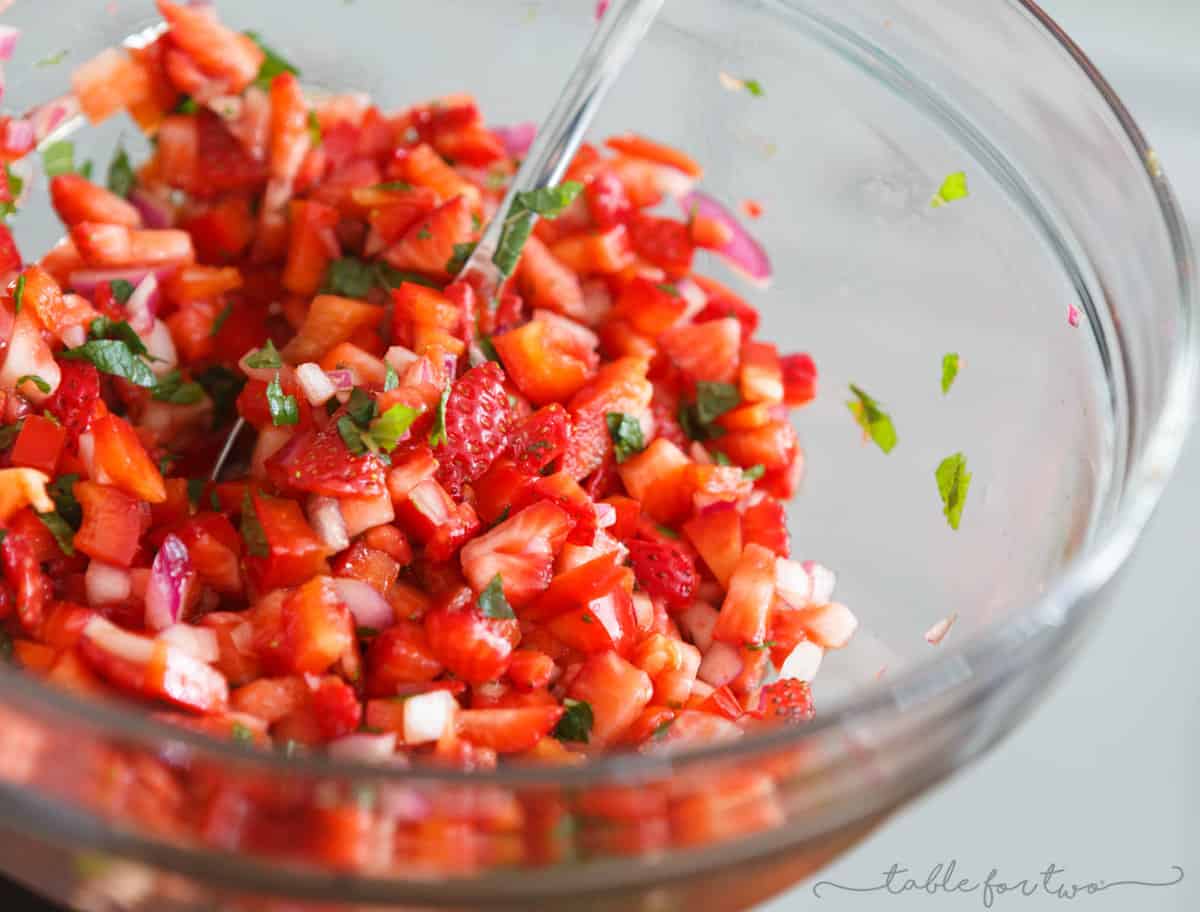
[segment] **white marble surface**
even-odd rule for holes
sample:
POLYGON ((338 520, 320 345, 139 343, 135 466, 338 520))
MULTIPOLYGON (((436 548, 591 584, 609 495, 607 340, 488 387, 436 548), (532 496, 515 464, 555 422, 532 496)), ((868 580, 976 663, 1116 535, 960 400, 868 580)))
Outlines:
MULTIPOLYGON (((1044 894, 995 896, 992 908, 1025 912, 1076 907, 1087 912, 1171 912, 1200 909, 1200 606, 1195 595, 1200 579, 1196 532, 1200 515, 1200 440, 1194 434, 1176 477, 1130 569, 1118 603, 1054 693, 1022 727, 987 757, 923 798, 819 878, 853 886, 874 886, 894 863, 907 868, 923 884, 932 866, 956 859, 959 876, 981 881, 996 867, 998 881, 1038 880, 1051 862, 1064 870, 1052 883, 1174 879, 1173 864, 1184 868, 1185 880, 1170 888, 1117 887, 1068 901, 1044 894)), ((1194 236, 1200 236, 1200 0, 1044 0, 1043 4, 1090 55, 1125 100, 1160 155, 1188 215, 1194 236)), ((760 912, 879 910, 883 912, 983 910, 983 894, 851 893, 823 887, 816 896, 811 882, 761 907, 760 912)))

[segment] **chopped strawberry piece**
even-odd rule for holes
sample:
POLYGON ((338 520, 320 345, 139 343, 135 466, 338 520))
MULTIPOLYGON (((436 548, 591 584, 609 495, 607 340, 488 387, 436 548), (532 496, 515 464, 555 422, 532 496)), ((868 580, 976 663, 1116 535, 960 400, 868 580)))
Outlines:
POLYGON ((807 354, 793 354, 781 358, 785 402, 790 406, 801 406, 812 400, 816 396, 817 369, 813 359, 807 354))
POLYGON ((653 697, 653 686, 649 676, 613 652, 607 652, 589 657, 569 687, 569 693, 572 698, 588 703, 594 716, 590 741, 601 746, 617 739, 633 724, 653 697))
POLYGON ((453 674, 469 683, 476 684, 498 679, 505 673, 516 645, 520 639, 519 623, 514 619, 484 617, 470 592, 466 590, 465 597, 457 600, 459 604, 446 605, 433 610, 424 618, 424 627, 432 653, 453 674))
POLYGON ((774 597, 775 581, 775 555, 757 544, 747 544, 733 572, 726 597, 721 609, 713 635, 717 640, 735 644, 761 645, 765 640, 770 606, 774 597))
POLYGON ((460 497, 463 485, 479 479, 508 445, 508 436, 511 425, 511 412, 502 371, 493 361, 467 371, 453 386, 446 401, 444 416, 444 441, 433 451, 439 462, 438 479, 453 497, 460 497))
POLYGON ((516 753, 530 750, 556 726, 564 712, 564 708, 557 705, 548 705, 513 709, 475 709, 458 712, 456 719, 457 731, 459 736, 479 746, 486 747, 501 753, 516 753))
POLYGON ((377 496, 385 491, 385 467, 373 454, 366 454, 356 457, 351 455, 335 426, 331 425, 323 431, 312 430, 299 433, 280 450, 266 461, 266 469, 273 481, 284 489, 303 491, 326 496, 377 496))
POLYGON ((791 678, 782 678, 761 689, 758 704, 754 711, 755 716, 769 722, 794 724, 810 721, 815 715, 811 691, 808 683, 791 678))
POLYGON ((443 666, 433 653, 423 626, 411 621, 401 620, 372 639, 366 658, 367 672, 366 689, 369 696, 384 697, 397 695, 401 685, 433 681, 443 670, 443 666))
POLYGON ((652 596, 662 598, 670 605, 679 608, 687 607, 693 597, 698 580, 693 560, 682 548, 673 543, 642 541, 632 541, 629 545, 631 563, 639 584, 652 596))
POLYGON ((523 419, 514 426, 509 438, 509 449, 519 472, 531 475, 538 473, 564 454, 568 441, 570 430, 570 420, 562 406, 556 403, 544 407, 523 419))
POLYGON ((550 584, 553 559, 561 549, 571 527, 571 518, 559 507, 546 501, 541 501, 522 510, 481 536, 471 541, 462 549, 461 560, 464 573, 474 589, 481 593, 498 574, 501 578, 506 599, 515 607, 526 604, 550 584))

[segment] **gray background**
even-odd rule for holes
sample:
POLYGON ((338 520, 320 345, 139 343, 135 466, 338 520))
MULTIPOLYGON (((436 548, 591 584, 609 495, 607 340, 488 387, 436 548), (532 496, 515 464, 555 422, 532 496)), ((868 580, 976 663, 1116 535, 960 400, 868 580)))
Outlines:
MULTIPOLYGON (((1010 894, 996 898, 993 909, 1034 911, 1077 907, 1088 912, 1162 912, 1200 909, 1200 609, 1195 593, 1200 574, 1196 535, 1200 513, 1200 440, 1193 434, 1176 477, 1132 564, 1114 608, 1076 663, 1033 717, 989 756, 917 802, 818 878, 852 886, 874 886, 895 862, 922 882, 935 864, 957 859, 959 874, 978 881, 996 867, 1000 881, 1035 879, 1052 862, 1067 871, 1056 882, 1174 879, 1173 864, 1185 869, 1184 882, 1167 889, 1117 888, 1068 903, 1053 897, 1010 894)), ((1194 238, 1200 237, 1200 0, 1044 0, 1043 5, 1089 54, 1129 106, 1158 152, 1187 212, 1194 238)), ((764 906, 759 912, 788 912, 799 909, 947 912, 984 908, 980 895, 852 894, 824 888, 816 898, 810 882, 764 906)))

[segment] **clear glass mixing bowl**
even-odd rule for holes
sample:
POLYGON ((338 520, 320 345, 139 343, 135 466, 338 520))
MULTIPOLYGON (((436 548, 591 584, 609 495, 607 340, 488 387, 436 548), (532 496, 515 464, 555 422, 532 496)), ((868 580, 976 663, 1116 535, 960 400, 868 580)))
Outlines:
MULTIPOLYGON (((989 747, 1032 708, 1097 616, 1166 483, 1191 419, 1197 334, 1194 263, 1169 185, 1131 118, 1078 49, 1030 2, 746 0, 673 0, 601 112, 596 135, 633 129, 689 150, 707 165, 706 190, 728 201, 762 199, 767 214, 753 225, 776 264, 772 289, 751 297, 764 308, 765 336, 817 357, 822 393, 797 419, 809 455, 806 481, 792 511, 797 553, 838 569, 841 594, 864 623, 856 642, 828 660, 815 686, 818 721, 686 755, 616 755, 582 767, 459 774, 427 769, 391 770, 261 754, 173 729, 134 709, 90 703, 0 668, 0 868, 65 902, 163 910, 385 907, 635 909, 742 908, 811 873, 912 797, 989 747), (888 457, 864 444, 844 406, 849 381, 865 387, 892 411, 901 443, 888 457), (946 527, 932 473, 941 457, 963 451, 975 477, 959 533, 946 527), (971 197, 938 210, 928 204, 943 176, 965 169, 971 197), (958 351, 966 364, 951 395, 939 391, 941 355, 958 351), (764 98, 722 89, 719 71, 760 80, 764 98), (959 622, 939 647, 921 637, 932 622, 956 612, 959 622), (271 852, 244 836, 251 830, 276 832, 271 852), (1067 325, 1070 304, 1084 314, 1078 329, 1067 325)), ((260 31, 319 87, 368 90, 387 109, 456 90, 473 91, 493 124, 540 118, 593 28, 592 2, 249 0, 221 5, 227 22, 260 31)), ((3 107, 16 114, 69 91, 69 69, 154 20, 150 0, 19 0, 3 17, 23 30, 3 107), (33 65, 66 49, 61 65, 33 65)), ((44 248, 58 237, 41 177, 14 230, 27 253, 44 248)), ((106 163, 127 122, 77 132, 78 155, 106 163)))

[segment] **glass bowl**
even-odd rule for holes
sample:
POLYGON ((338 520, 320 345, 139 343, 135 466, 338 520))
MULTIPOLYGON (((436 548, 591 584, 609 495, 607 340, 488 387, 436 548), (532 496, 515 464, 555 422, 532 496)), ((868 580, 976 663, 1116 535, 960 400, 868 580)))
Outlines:
MULTIPOLYGON (((1029 712, 1097 619, 1170 474, 1192 417, 1197 334, 1194 264, 1181 218, 1156 157, 1123 107, 1080 51, 1032 2, 861 0, 673 0, 602 109, 595 135, 633 129, 689 150, 707 165, 704 189, 728 202, 762 200, 766 214, 752 225, 776 265, 771 289, 746 295, 763 309, 766 337, 817 358, 822 392, 796 419, 808 455, 806 480, 791 512, 797 554, 832 566, 863 627, 850 648, 829 656, 815 685, 816 721, 688 753, 616 754, 576 768, 511 767, 490 773, 392 769, 262 753, 177 729, 129 707, 90 702, 0 668, 0 868, 58 900, 86 908, 154 909, 439 908, 741 909, 813 873, 914 796, 987 749, 1029 712), (864 443, 844 404, 852 381, 883 402, 896 421, 900 443, 889 456, 864 443), (933 471, 944 456, 962 451, 974 479, 958 533, 943 518, 933 471), (947 173, 966 171, 970 198, 935 209, 929 201, 947 173), (950 395, 940 391, 941 359, 956 351, 965 365, 950 395), (720 72, 760 81, 764 97, 723 89, 720 72), (958 622, 937 647, 921 634, 950 615, 958 622)), ((541 118, 594 26, 591 1, 514 3, 255 0, 221 5, 226 22, 260 32, 319 88, 368 90, 385 109, 454 91, 473 91, 492 124, 541 118)), ((55 0, 18 0, 3 18, 23 30, 3 104, 17 114, 68 92, 70 68, 154 22, 150 0, 55 0)), ((39 174, 13 229, 26 252, 45 249, 59 236, 39 174)), ((122 132, 131 147, 137 131, 119 119, 74 133, 78 155, 104 166, 122 132)))

